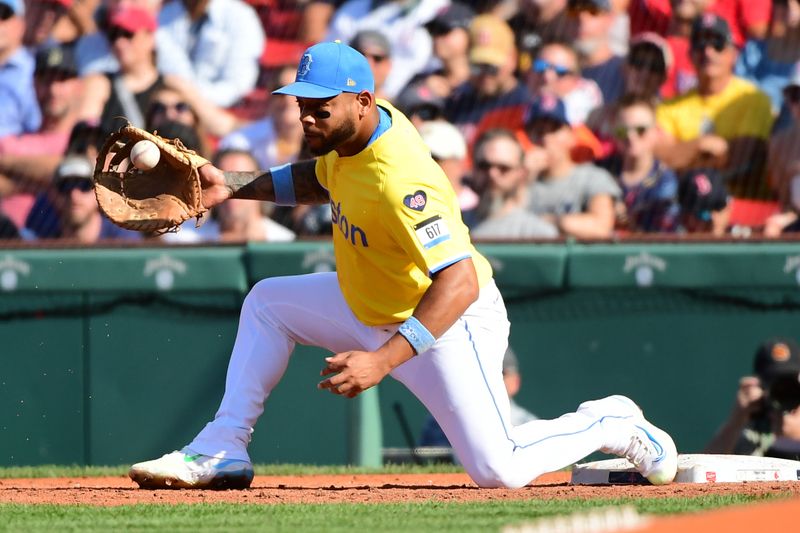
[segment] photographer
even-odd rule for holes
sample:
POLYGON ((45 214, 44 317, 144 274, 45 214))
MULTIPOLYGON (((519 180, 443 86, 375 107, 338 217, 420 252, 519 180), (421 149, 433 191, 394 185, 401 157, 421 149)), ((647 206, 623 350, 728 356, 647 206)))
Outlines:
POLYGON ((706 447, 705 453, 717 453, 777 457, 792 459, 800 459, 800 367, 800 346, 793 340, 781 337, 764 342, 756 352, 754 362, 754 376, 741 377, 734 405, 729 417, 706 447))

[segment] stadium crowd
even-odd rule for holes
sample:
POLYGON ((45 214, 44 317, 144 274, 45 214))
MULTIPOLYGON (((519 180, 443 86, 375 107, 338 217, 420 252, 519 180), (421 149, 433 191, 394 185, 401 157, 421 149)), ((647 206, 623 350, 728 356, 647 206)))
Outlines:
POLYGON ((229 171, 265 168, 307 157, 296 103, 291 98, 270 96, 271 90, 292 81, 303 50, 313 42, 338 39, 361 51, 373 69, 378 97, 390 101, 410 117, 457 191, 465 221, 476 239, 606 239, 642 234, 758 235, 771 239, 800 229, 800 0, 482 0, 462 3, 437 0, 0 0, 0 239, 73 239, 86 244, 106 239, 160 239, 172 242, 277 241, 329 234, 331 227, 329 206, 285 208, 251 202, 229 202, 198 229, 186 223, 180 232, 149 237, 116 228, 98 211, 91 186, 95 156, 106 135, 128 122, 182 142, 229 171))

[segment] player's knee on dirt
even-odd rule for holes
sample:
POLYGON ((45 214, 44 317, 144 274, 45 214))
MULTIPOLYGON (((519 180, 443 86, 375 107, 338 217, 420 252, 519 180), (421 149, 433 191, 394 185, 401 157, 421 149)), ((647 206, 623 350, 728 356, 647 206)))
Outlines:
POLYGON ((481 461, 477 464, 470 466, 465 465, 466 471, 477 485, 484 488, 521 488, 529 483, 532 479, 523 479, 520 475, 520 468, 514 468, 512 461, 507 458, 494 458, 481 461))

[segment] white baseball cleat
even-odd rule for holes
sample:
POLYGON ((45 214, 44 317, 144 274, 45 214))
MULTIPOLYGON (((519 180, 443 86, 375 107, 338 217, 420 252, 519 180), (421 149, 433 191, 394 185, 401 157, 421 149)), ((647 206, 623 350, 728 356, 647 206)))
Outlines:
POLYGON ((617 395, 593 402, 587 402, 578 409, 590 409, 592 413, 600 415, 600 422, 613 435, 613 444, 603 447, 600 451, 624 457, 630 461, 638 471, 654 485, 670 484, 676 476, 678 464, 678 456, 676 447, 670 435, 645 419, 641 410, 633 401, 626 397, 617 395))
POLYGON ((248 461, 219 458, 198 454, 187 448, 167 454, 160 458, 135 464, 130 468, 129 477, 143 489, 244 489, 249 487, 254 476, 253 466, 248 461))

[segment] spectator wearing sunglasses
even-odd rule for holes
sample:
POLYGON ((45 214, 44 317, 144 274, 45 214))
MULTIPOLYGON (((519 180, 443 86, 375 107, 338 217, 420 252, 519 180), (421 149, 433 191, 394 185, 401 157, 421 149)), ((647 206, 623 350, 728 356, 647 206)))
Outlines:
MULTIPOLYGON (((57 213, 58 220, 52 234, 45 236, 72 240, 84 244, 90 244, 107 239, 119 239, 138 240, 142 237, 139 233, 118 228, 100 213, 93 188, 93 161, 84 155, 67 155, 56 170, 53 180, 53 193, 50 197, 57 213)), ((34 235, 39 238, 46 237, 41 235, 34 235)))
POLYGON ((33 83, 33 76, 35 65, 34 57, 22 44, 25 27, 25 0, 0 0, 0 94, 4 94, 0 101, 0 137, 37 131, 41 124, 41 114, 36 98, 33 83))
POLYGON ((199 120, 192 105, 185 100, 180 92, 169 87, 163 86, 154 91, 151 96, 148 110, 145 115, 146 130, 151 131, 156 131, 161 135, 167 138, 180 138, 185 146, 196 151, 205 157, 209 157, 212 152, 208 135, 199 120))
POLYGON ((594 81, 581 76, 577 55, 574 49, 566 43, 553 43, 542 46, 529 71, 527 77, 528 87, 532 95, 550 94, 561 100, 565 106, 568 120, 572 124, 580 124, 585 123, 590 113, 603 104, 603 96, 598 86, 594 81))
POLYGON ((624 94, 624 85, 622 72, 624 61, 623 57, 615 54, 612 46, 610 33, 616 18, 610 0, 569 0, 568 11, 573 22, 577 24, 577 38, 575 42, 575 47, 579 54, 581 70, 583 77, 593 80, 600 87, 604 102, 609 103, 615 102, 624 94))
MULTIPOLYGON (((631 40, 630 49, 623 66, 623 75, 625 95, 639 98, 643 100, 656 102, 660 100, 660 91, 666 79, 668 70, 672 62, 671 52, 665 40, 657 34, 648 32, 639 34, 631 40)), ((615 140, 615 129, 619 102, 604 105, 593 110, 586 122, 588 126, 599 138, 603 147, 602 160, 614 158, 619 145, 615 140)), ((600 161, 601 165, 607 167, 609 162, 600 161)))
POLYGON ((437 14, 425 27, 431 36, 433 45, 433 56, 439 63, 438 68, 429 74, 441 77, 445 90, 441 92, 445 97, 455 88, 468 81, 470 75, 469 52, 469 28, 475 15, 474 11, 465 4, 455 2, 440 10, 437 14))
POLYGON ((484 132, 476 141, 474 149, 473 168, 470 183, 480 198, 477 207, 464 219, 470 228, 470 235, 474 238, 512 240, 523 239, 556 238, 559 233, 555 226, 529 210, 528 174, 524 165, 524 154, 523 149, 513 132, 503 129, 495 129, 484 132))
MULTIPOLYGON (((81 36, 76 43, 76 58, 81 78, 96 74, 117 72, 120 68, 117 60, 112 51, 111 43, 109 39, 109 26, 110 18, 115 11, 132 7, 147 10, 155 19, 162 6, 162 0, 103 0, 94 12, 92 29, 87 28, 87 33, 81 36)), ((156 46, 159 50, 163 47, 157 40, 156 46)))
POLYGON ((28 213, 33 205, 35 195, 51 182, 53 174, 67 148, 71 132, 77 121, 79 96, 82 90, 82 80, 78 77, 73 48, 65 45, 55 44, 38 50, 35 61, 34 83, 37 99, 43 115, 41 127, 34 132, 0 138, 0 187, 1 191, 0 208, 19 227, 23 227, 28 213))
POLYGON ((509 118, 515 113, 514 107, 526 104, 529 99, 529 91, 516 77, 517 53, 512 30, 505 21, 493 15, 481 15, 474 18, 470 27, 471 45, 469 56, 471 71, 469 80, 457 88, 448 96, 445 106, 445 117, 462 131, 469 145, 473 142, 478 124, 483 116, 488 112, 509 109, 509 118))
POLYGON ((621 198, 620 188, 608 172, 590 163, 576 164, 570 154, 576 142, 576 136, 567 119, 564 104, 550 95, 543 95, 532 103, 526 119, 525 130, 530 140, 535 146, 528 154, 528 161, 534 158, 538 161, 538 175, 530 185, 529 209, 535 214, 554 224, 562 235, 585 239, 606 239, 612 237, 615 224, 614 203, 621 198))
POLYGON ((81 104, 81 118, 85 120, 95 120, 99 122, 102 131, 107 135, 129 122, 138 127, 146 127, 146 115, 153 94, 165 84, 154 62, 156 21, 152 13, 142 8, 131 7, 118 10, 112 13, 108 27, 108 34, 113 53, 119 65, 119 71, 108 74, 94 74, 85 78, 86 89, 81 104))
POLYGON ((387 37, 380 30, 362 30, 355 35, 349 44, 353 48, 366 57, 373 75, 375 86, 375 94, 377 98, 389 99, 384 90, 384 86, 387 78, 392 69, 392 63, 391 56, 392 54, 391 45, 387 37))
POLYGON ((781 211, 767 219, 764 230, 765 237, 776 237, 784 233, 793 233, 800 232, 800 62, 794 66, 792 78, 783 90, 783 98, 790 117, 790 125, 772 134, 769 146, 769 184, 777 196, 781 211))
POLYGON ((622 192, 621 198, 615 205, 617 230, 635 233, 650 232, 674 232, 677 228, 679 211, 678 200, 678 182, 676 174, 655 157, 654 148, 658 138, 655 121, 655 109, 651 100, 635 95, 626 95, 619 102, 614 122, 615 143, 619 154, 619 168, 615 175, 622 192))
POLYGON ((672 0, 666 6, 671 9, 672 15, 665 38, 668 44, 673 60, 667 72, 667 78, 662 88, 662 97, 668 99, 687 92, 695 87, 697 83, 697 75, 691 59, 690 48, 690 40, 693 22, 700 15, 706 11, 713 0, 672 0))
POLYGON ((698 75, 698 86, 687 93, 660 105, 657 110, 657 120, 663 134, 657 150, 659 157, 669 166, 679 172, 697 168, 716 168, 724 175, 730 192, 736 198, 765 199, 771 196, 766 179, 767 140, 773 123, 769 97, 752 83, 734 75, 733 70, 737 55, 728 23, 720 17, 707 12, 694 20, 691 38, 691 57, 698 75))

